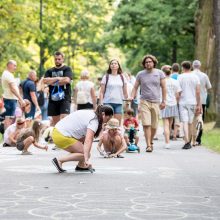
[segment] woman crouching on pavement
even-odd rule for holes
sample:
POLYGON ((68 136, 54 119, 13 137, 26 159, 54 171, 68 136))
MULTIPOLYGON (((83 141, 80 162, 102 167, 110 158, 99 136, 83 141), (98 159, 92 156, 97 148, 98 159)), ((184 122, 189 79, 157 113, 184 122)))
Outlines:
POLYGON ((105 157, 105 158, 109 158, 113 157, 118 158, 122 158, 124 157, 120 155, 122 152, 126 150, 127 146, 124 138, 121 132, 119 124, 119 120, 115 118, 111 118, 113 119, 110 119, 105 127, 106 130, 102 133, 102 137, 101 137, 97 148, 101 155, 105 157), (102 150, 102 143, 104 147, 104 150, 102 150))
POLYGON ((94 137, 98 137, 102 129, 102 124, 107 122, 112 117, 114 113, 112 107, 107 105, 101 105, 97 107, 96 111, 90 110, 79 110, 72 113, 61 120, 57 123, 52 133, 52 138, 54 143, 57 147, 71 153, 67 155, 59 158, 55 158, 51 161, 60 173, 67 171, 62 168, 62 164, 69 161, 78 161, 78 164, 75 169, 77 171, 87 171, 91 170, 91 164, 89 164, 90 153, 94 137))

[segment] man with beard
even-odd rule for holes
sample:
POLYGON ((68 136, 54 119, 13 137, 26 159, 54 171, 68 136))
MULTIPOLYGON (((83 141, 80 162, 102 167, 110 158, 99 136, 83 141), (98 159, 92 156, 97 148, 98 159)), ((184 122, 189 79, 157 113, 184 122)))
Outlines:
POLYGON ((141 91, 140 102, 140 109, 142 124, 146 142, 147 147, 146 152, 153 152, 153 141, 158 125, 160 109, 164 109, 166 105, 166 90, 165 77, 164 73, 160 70, 155 68, 158 62, 156 58, 152 55, 145 55, 142 61, 142 65, 144 69, 137 74, 135 83, 131 95, 131 99, 135 99, 139 85, 141 91), (160 103, 160 87, 162 92, 162 100, 160 103))
POLYGON ((70 114, 71 96, 71 84, 70 84, 73 77, 73 74, 71 68, 65 65, 64 62, 64 54, 60 52, 55 52, 54 57, 55 67, 52 68, 46 71, 44 80, 42 81, 46 84, 49 85, 49 94, 50 92, 49 99, 48 112, 48 116, 52 116, 52 126, 55 126, 58 121, 63 118, 67 115, 70 114), (53 92, 57 92, 58 87, 57 86, 58 84, 64 93, 64 97, 60 100, 52 100, 51 96, 53 92))

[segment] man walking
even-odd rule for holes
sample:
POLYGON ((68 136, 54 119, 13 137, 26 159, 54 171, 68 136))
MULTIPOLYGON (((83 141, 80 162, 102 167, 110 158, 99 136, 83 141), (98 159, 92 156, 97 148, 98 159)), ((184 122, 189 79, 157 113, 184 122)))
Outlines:
MULTIPOLYGON (((201 72, 200 67, 201 69, 201 62, 198 60, 194 60, 193 63, 193 71, 198 77, 200 81, 200 96, 202 107, 202 119, 204 123, 206 111, 207 96, 209 91, 211 90, 212 86, 209 79, 208 75, 205 73, 201 72)), ((196 141, 200 146, 201 143, 201 139, 203 131, 203 129, 201 129, 198 134, 196 141)))
POLYGON ((12 60, 9 60, 7 64, 6 70, 4 71, 2 75, 2 78, 3 98, 5 110, 1 115, 4 119, 5 116, 14 116, 16 107, 17 106, 17 102, 18 100, 21 106, 21 107, 25 106, 25 103, 21 96, 19 92, 18 86, 17 86, 15 78, 13 74, 15 71, 17 67, 17 65, 16 61, 12 60))
POLYGON ((134 86, 131 95, 131 99, 135 99, 139 85, 141 91, 140 102, 140 110, 142 123, 146 142, 147 147, 146 152, 153 152, 153 139, 156 133, 157 128, 159 119, 159 110, 165 108, 166 97, 165 74, 160 70, 155 68, 158 62, 155 56, 147 55, 143 57, 142 63, 144 70, 138 72, 134 86), (160 104, 160 86, 162 89, 162 101, 160 104))
POLYGON ((180 119, 183 124, 184 136, 185 144, 182 149, 190 149, 191 147, 191 143, 193 126, 193 122, 195 115, 200 113, 201 112, 200 91, 200 83, 199 79, 195 74, 191 72, 191 62, 189 61, 185 61, 181 63, 183 73, 179 75, 178 80, 182 91, 180 95, 179 103, 180 119))
POLYGON ((202 111, 203 115, 202 117, 204 122, 205 117, 206 107, 207 96, 209 91, 211 90, 212 86, 209 79, 208 75, 200 70, 201 66, 201 62, 198 60, 194 60, 193 63, 193 71, 198 77, 200 81, 200 95, 201 101, 203 112, 202 111))
POLYGON ((38 103, 36 91, 36 87, 37 75, 35 71, 33 70, 31 70, 28 74, 28 76, 26 80, 21 83, 21 87, 23 92, 23 98, 29 100, 31 104, 31 109, 29 113, 25 113, 25 117, 34 119, 36 110, 37 111, 41 111, 38 103))
POLYGON ((44 83, 49 85, 49 93, 50 91, 49 99, 48 112, 48 116, 52 116, 53 124, 52 126, 55 126, 58 121, 63 118, 70 113, 71 97, 71 85, 70 85, 73 75, 71 68, 65 65, 64 64, 64 54, 60 52, 55 52, 54 57, 55 65, 56 66, 46 71, 44 80, 43 81, 44 83), (52 92, 54 89, 58 89, 53 87, 58 87, 55 85, 58 84, 64 93, 66 95, 60 100, 55 101, 51 99, 52 92))

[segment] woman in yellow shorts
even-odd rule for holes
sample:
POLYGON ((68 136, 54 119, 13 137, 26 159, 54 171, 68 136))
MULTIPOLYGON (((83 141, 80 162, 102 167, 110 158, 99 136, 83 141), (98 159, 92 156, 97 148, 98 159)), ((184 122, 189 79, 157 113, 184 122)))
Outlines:
POLYGON ((52 161, 57 170, 61 173, 67 171, 62 168, 62 163, 70 161, 78 161, 78 164, 75 169, 77 171, 86 171, 91 169, 91 165, 89 163, 90 153, 94 137, 98 137, 102 129, 102 124, 107 122, 114 114, 112 107, 107 105, 101 105, 97 107, 96 111, 90 110, 82 110, 76 111, 67 116, 58 122, 52 132, 52 137, 53 141, 57 147, 63 149, 71 154, 58 158, 54 158, 52 161))

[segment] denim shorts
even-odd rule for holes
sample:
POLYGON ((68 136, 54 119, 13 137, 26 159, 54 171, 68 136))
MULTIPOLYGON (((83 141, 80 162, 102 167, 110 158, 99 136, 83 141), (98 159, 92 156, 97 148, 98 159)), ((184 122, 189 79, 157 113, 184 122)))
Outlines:
POLYGON ((4 97, 3 101, 4 99, 4 106, 6 111, 4 112, 4 116, 13 116, 15 115, 15 111, 17 104, 17 100, 13 99, 5 99, 4 97))
POLYGON ((122 110, 123 110, 122 104, 108 103, 104 103, 104 105, 109 105, 113 108, 114 114, 122 114, 122 110))

